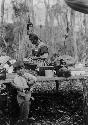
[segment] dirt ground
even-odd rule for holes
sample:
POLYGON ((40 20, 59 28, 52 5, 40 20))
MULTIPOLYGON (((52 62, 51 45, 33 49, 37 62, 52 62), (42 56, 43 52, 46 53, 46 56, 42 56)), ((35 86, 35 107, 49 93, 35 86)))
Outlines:
POLYGON ((34 94, 35 100, 32 104, 31 111, 33 115, 33 116, 36 120, 37 121, 33 124, 36 125, 82 125, 83 115, 83 110, 82 112, 83 106, 83 102, 82 98, 83 100, 82 94, 76 91, 74 92, 75 91, 70 91, 67 93, 65 93, 61 91, 57 93, 39 93, 38 95, 34 94))
MULTIPOLYGON (((61 83, 61 85, 59 87, 59 91, 56 93, 55 83, 51 82, 44 82, 34 87, 32 95, 35 99, 32 103, 31 106, 30 114, 35 118, 35 122, 30 124, 33 125, 83 125, 83 99, 82 84, 76 81, 71 84, 67 81, 63 82, 65 83, 61 83)), ((0 120, 0 125, 7 125, 5 122, 5 119, 7 122, 6 116, 3 121, 2 119, 2 115, 0 115, 1 119, 0 120)), ((13 124, 8 124, 8 125, 12 125, 13 124)), ((1 111, 0 114, 2 114, 1 111)))
POLYGON ((51 82, 42 83, 42 85, 40 86, 37 85, 34 89, 34 91, 33 96, 35 97, 35 101, 33 103, 32 101, 31 112, 33 115, 33 116, 36 120, 34 124, 35 125, 83 125, 83 89, 82 84, 81 82, 77 80, 78 81, 71 81, 73 82, 67 81, 65 81, 60 84, 58 92, 56 94, 56 88, 55 83, 51 82), (36 91, 37 89, 37 93, 36 91))

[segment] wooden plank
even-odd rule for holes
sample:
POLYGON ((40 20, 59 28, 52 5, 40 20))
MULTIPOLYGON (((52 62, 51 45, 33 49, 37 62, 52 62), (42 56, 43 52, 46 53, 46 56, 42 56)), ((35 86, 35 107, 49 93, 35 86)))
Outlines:
MULTIPOLYGON (((37 82, 41 82, 50 81, 61 81, 68 80, 66 81, 70 80, 83 79, 87 79, 88 77, 88 76, 83 76, 79 75, 81 76, 67 77, 69 78, 62 77, 58 77, 54 76, 56 77, 53 77, 49 78, 51 77, 41 76, 37 76, 37 82)), ((14 78, 16 75, 15 73, 11 74, 6 74, 6 79, 4 80, 0 80, 0 84, 5 83, 13 82, 14 78)))
MULTIPOLYGON (((88 77, 88 76, 84 75, 79 75, 81 76, 68 77, 69 78, 61 77, 56 77, 58 76, 53 77, 39 76, 37 76, 37 81, 52 81, 59 80, 57 81, 65 80, 69 80, 74 79, 72 80, 81 79, 87 79, 88 77)), ((10 81, 14 79, 16 75, 17 74, 6 74, 6 80, 5 81, 10 81)), ((4 81, 3 80, 0 80, 0 81, 4 81)))

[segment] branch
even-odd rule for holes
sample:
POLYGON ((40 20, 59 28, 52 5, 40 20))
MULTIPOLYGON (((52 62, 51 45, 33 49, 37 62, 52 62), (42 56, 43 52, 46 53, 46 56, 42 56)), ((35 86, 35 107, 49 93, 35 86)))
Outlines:
POLYGON ((7 49, 7 44, 2 34, 3 41, 7 49))
POLYGON ((1 7, 1 24, 3 24, 4 12, 4 6, 5 0, 2 0, 1 7))

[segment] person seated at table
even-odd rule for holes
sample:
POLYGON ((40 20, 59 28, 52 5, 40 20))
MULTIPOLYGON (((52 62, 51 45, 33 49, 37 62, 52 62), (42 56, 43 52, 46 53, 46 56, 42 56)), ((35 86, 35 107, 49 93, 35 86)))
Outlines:
MULTIPOLYGON (((14 85, 16 89, 17 87, 17 92, 18 92, 17 96, 17 100, 20 108, 20 118, 19 122, 25 122, 25 125, 26 125, 26 124, 28 121, 29 117, 28 116, 30 115, 29 110, 30 112, 31 98, 32 98, 31 95, 31 90, 32 86, 36 83, 37 78, 33 75, 29 73, 25 72, 23 67, 19 67, 21 68, 17 68, 17 75, 15 76, 13 85, 14 85)), ((32 118, 30 119, 34 120, 34 118, 32 118)))
POLYGON ((32 34, 29 35, 29 41, 30 39, 33 46, 32 53, 33 56, 38 57, 39 57, 47 59, 49 54, 47 45, 43 42, 41 41, 40 40, 37 35, 32 33, 32 34))
POLYGON ((48 46, 47 48, 46 44, 43 44, 45 43, 41 41, 38 36, 34 33, 34 29, 33 24, 30 20, 30 17, 27 24, 27 35, 29 35, 29 39, 31 42, 33 46, 32 53, 32 55, 38 57, 47 58, 48 56, 48 46))

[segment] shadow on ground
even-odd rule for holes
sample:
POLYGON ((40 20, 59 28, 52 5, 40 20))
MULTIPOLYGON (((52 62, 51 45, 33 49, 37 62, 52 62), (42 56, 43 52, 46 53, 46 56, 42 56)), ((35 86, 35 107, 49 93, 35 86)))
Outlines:
MULTIPOLYGON (((73 89, 69 87, 68 91, 65 91, 65 89, 59 89, 58 93, 55 92, 55 88, 53 89, 49 85, 49 87, 49 89, 47 83, 45 87, 45 84, 43 85, 42 83, 42 90, 40 91, 34 92, 32 94, 35 99, 32 103, 31 107, 30 114, 32 114, 35 119, 35 122, 29 125, 83 125, 83 95, 82 91, 78 91, 78 89, 73 89), (47 87, 47 88, 47 92, 46 89, 46 88, 47 87)), ((2 96, 0 96, 0 100, 2 99, 3 100, 2 103, 0 102, 0 107, 1 105, 0 112, 0 125, 13 125, 8 123, 10 122, 9 121, 5 115, 8 116, 8 111, 5 110, 7 110, 6 107, 8 107, 6 101, 7 97, 6 99, 6 95, 4 99, 4 95, 2 96), (3 117, 2 108, 4 112, 5 112, 3 117)), ((13 120, 16 121, 17 114, 17 112, 19 116, 19 109, 17 105, 17 103, 13 103, 15 104, 11 107, 12 102, 16 101, 16 98, 12 98, 12 101, 10 103, 10 107, 9 107, 11 112, 10 117, 13 117, 13 120)), ((12 92, 15 93, 11 88, 11 90, 12 92)), ((63 87, 65 85, 64 83, 63 87)), ((17 95, 13 96, 16 97, 16 96, 17 95)), ((50 85, 52 84, 48 84, 50 85)), ((66 86, 65 88, 67 88, 66 86)), ((13 124, 14 125, 14 122, 13 124)))
POLYGON ((45 93, 40 92, 36 94, 33 94, 34 98, 35 96, 35 100, 33 103, 32 101, 31 112, 33 115, 33 116, 36 120, 37 121, 33 124, 36 125, 82 125, 83 123, 82 124, 83 118, 83 97, 82 93, 79 92, 75 90, 76 91, 69 90, 71 91, 67 92, 59 91, 58 93, 52 92, 43 92, 45 93))

